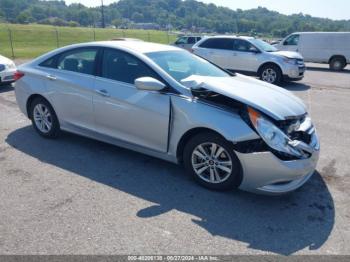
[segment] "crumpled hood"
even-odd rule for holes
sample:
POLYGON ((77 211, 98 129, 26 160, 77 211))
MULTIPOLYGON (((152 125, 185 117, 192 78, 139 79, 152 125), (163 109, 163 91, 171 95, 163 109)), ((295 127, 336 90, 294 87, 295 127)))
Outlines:
POLYGON ((277 120, 285 120, 288 118, 302 115, 306 113, 306 107, 302 101, 290 92, 277 86, 249 77, 238 74, 236 76, 230 77, 215 77, 199 76, 193 75, 181 81, 183 85, 189 88, 204 88, 206 89, 234 99, 250 106, 264 113, 277 120))
POLYGON ((272 54, 274 54, 285 57, 290 58, 299 59, 303 59, 302 55, 300 53, 292 51, 275 51, 277 52, 272 52, 272 54))

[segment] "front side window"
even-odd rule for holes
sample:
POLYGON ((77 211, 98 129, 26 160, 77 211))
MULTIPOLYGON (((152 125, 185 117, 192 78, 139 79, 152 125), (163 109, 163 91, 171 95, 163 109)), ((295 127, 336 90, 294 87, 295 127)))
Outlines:
POLYGON ((236 39, 234 45, 234 49, 235 51, 244 52, 256 52, 258 51, 257 48, 247 41, 238 39, 236 39))
POLYGON ((135 57, 131 55, 124 52, 112 49, 105 49, 103 56, 102 67, 102 71, 101 75, 102 77, 131 84, 134 84, 135 79, 142 77, 152 77, 156 79, 160 80, 159 76, 150 68, 144 63, 135 57))
POLYGON ((297 46, 299 41, 299 35, 291 35, 291 36, 287 38, 284 42, 284 45, 297 46))
POLYGON ((187 78, 192 75, 206 76, 217 77, 228 77, 229 74, 205 60, 190 53, 186 51, 162 51, 158 52, 154 52, 145 54, 173 78, 179 82, 182 80, 187 78))
POLYGON ((58 60, 57 65, 57 69, 69 71, 86 74, 93 75, 94 71, 95 61, 97 53, 97 49, 93 48, 89 49, 79 49, 66 52, 59 57, 58 60))
POLYGON ((274 52, 278 51, 275 47, 264 41, 260 39, 250 39, 249 41, 257 47, 264 51, 269 52, 274 52))
POLYGON ((212 39, 208 39, 201 44, 200 47, 205 48, 214 49, 229 50, 233 50, 234 40, 229 38, 210 38, 212 39))
POLYGON ((176 42, 176 44, 187 44, 187 38, 186 37, 183 37, 179 38, 176 42))

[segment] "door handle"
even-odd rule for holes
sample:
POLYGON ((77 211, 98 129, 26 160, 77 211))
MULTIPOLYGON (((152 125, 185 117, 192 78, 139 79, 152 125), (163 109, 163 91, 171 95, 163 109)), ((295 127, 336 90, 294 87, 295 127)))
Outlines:
POLYGON ((46 78, 52 81, 56 80, 57 79, 56 76, 52 75, 48 74, 50 75, 45 76, 48 77, 46 78))
POLYGON ((106 97, 110 97, 110 94, 106 91, 108 90, 102 89, 100 90, 95 90, 95 92, 101 95, 106 97))
POLYGON ((233 53, 233 56, 237 56, 237 53, 233 53))

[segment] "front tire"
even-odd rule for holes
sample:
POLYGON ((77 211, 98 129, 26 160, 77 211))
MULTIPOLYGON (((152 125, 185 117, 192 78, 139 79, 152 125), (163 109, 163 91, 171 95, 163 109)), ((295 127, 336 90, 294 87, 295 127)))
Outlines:
POLYGON ((192 176, 199 184, 211 190, 224 191, 236 188, 240 184, 241 170, 241 166, 239 161, 233 150, 232 145, 218 134, 211 132, 206 132, 204 133, 200 133, 189 140, 184 149, 183 159, 184 161, 184 166, 188 174, 192 176))
POLYGON ((60 127, 59 122, 54 110, 48 101, 43 98, 39 97, 33 100, 30 107, 30 117, 33 126, 36 131, 42 136, 46 138, 55 138, 59 135, 60 127))
POLYGON ((277 85, 281 84, 282 80, 282 74, 281 69, 276 65, 272 64, 268 64, 264 66, 263 67, 260 71, 259 76, 260 80, 267 82, 271 84, 277 85))

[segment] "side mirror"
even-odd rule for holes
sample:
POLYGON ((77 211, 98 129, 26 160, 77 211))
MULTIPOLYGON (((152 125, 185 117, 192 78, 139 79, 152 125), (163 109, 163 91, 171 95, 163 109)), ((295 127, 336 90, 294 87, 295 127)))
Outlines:
POLYGON ((156 79, 155 79, 151 77, 143 77, 135 79, 135 85, 139 90, 152 91, 159 91, 165 88, 166 87, 165 84, 164 84, 156 79))

